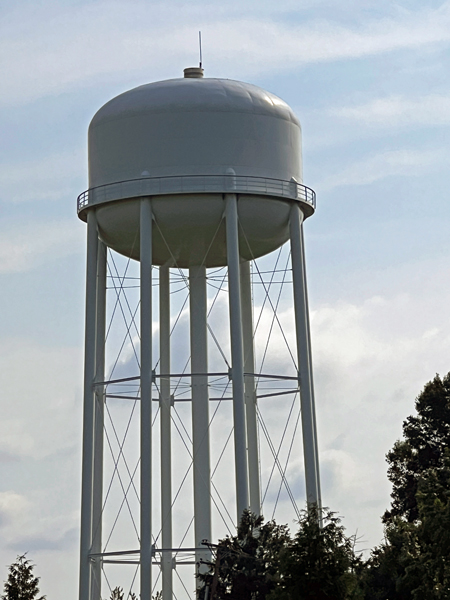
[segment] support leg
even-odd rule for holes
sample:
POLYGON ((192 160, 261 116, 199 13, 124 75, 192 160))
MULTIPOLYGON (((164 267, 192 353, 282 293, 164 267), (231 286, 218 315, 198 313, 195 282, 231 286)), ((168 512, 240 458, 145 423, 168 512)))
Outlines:
MULTIPOLYGON (((161 542, 163 548, 172 548, 172 472, 171 449, 171 401, 170 378, 161 377, 160 382, 160 417, 161 471, 161 542)), ((162 265, 159 270, 160 293, 159 297, 160 327, 160 373, 169 375, 171 366, 170 354, 170 268, 162 265)), ((172 570, 172 553, 166 552, 161 554, 162 588, 163 600, 172 600, 172 587, 173 583, 172 570)))
POLYGON ((251 283, 250 262, 241 262, 240 267, 241 301, 242 305, 242 319, 244 354, 244 372, 248 374, 244 376, 246 412, 248 459, 250 506, 251 511, 257 515, 260 514, 261 508, 258 443, 255 379, 253 374, 255 369, 253 331, 252 296, 251 283))
POLYGON ((97 275, 98 237, 96 216, 94 211, 90 209, 87 220, 87 248, 86 293, 85 349, 84 380, 82 479, 81 520, 80 543, 80 571, 79 600, 90 600, 91 584, 91 570, 89 554, 91 553, 92 539, 94 446, 94 409, 95 403, 93 386, 95 374, 96 346, 97 275))
POLYGON ((297 348, 302 416, 302 425, 307 501, 308 505, 321 505, 319 480, 319 474, 317 469, 318 461, 318 453, 316 433, 312 381, 311 375, 312 371, 311 352, 309 340, 309 317, 307 308, 306 285, 306 276, 304 266, 304 253, 301 228, 303 218, 303 214, 298 204, 294 202, 291 209, 290 220, 291 255, 292 262, 294 293, 294 304, 296 328, 297 348))
MULTIPOLYGON (((207 301, 206 268, 202 266, 194 266, 189 268, 190 307, 190 337, 192 384, 192 422, 193 444, 193 457, 195 533, 195 547, 199 548, 203 539, 211 540, 211 502, 210 477, 209 412, 208 378, 206 374, 208 370, 207 347, 207 301)), ((196 561, 209 560, 210 556, 208 550, 196 550, 196 561)))
POLYGON ((143 198, 141 201, 140 216, 140 292, 141 296, 140 309, 141 344, 141 378, 140 447, 141 451, 140 474, 140 494, 141 498, 140 519, 140 568, 141 600, 151 600, 152 582, 152 490, 151 483, 152 461, 152 213, 151 202, 149 198, 143 198))
POLYGON ((240 287, 239 252, 237 206, 237 199, 236 194, 225 194, 226 233, 229 295, 230 324, 232 367, 233 403, 236 485, 237 511, 238 524, 242 516, 243 511, 249 507, 249 495, 246 426, 244 380, 243 334, 242 326, 240 287))
MULTIPOLYGON (((312 401, 312 409, 314 432, 316 443, 316 451, 315 455, 316 461, 316 471, 318 495, 318 506, 320 510, 322 508, 321 487, 318 449, 317 444, 318 444, 315 403, 314 383, 312 363, 312 358, 311 356, 310 365, 311 397, 312 401)), ((301 234, 302 254, 303 262, 304 284, 305 294, 306 316, 306 323, 309 349, 311 355, 311 338, 310 331, 309 310, 307 286, 306 271, 304 244, 303 223, 301 224, 301 234)))
MULTIPOLYGON (((103 454, 104 432, 104 386, 95 386, 94 462, 93 487, 93 526, 92 553, 99 554, 102 550, 102 525, 103 485, 103 454)), ((96 328, 96 358, 95 381, 100 382, 105 380, 105 344, 106 310, 107 260, 107 249, 104 243, 99 240, 98 245, 97 270, 97 305, 96 328)), ((92 565, 91 600, 101 600, 101 560, 98 556, 92 565)))

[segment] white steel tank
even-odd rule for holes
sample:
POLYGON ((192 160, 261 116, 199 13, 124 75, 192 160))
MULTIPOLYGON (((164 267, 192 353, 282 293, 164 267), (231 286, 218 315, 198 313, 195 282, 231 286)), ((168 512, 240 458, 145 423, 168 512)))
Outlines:
POLYGON ((288 240, 290 201, 299 200, 305 218, 314 213, 314 192, 302 185, 301 130, 299 121, 289 106, 278 97, 254 85, 226 79, 204 78, 202 68, 185 69, 183 78, 152 83, 127 91, 108 102, 96 113, 89 127, 89 190, 79 196, 79 217, 86 221, 87 209, 95 205, 100 236, 107 245, 122 254, 139 260, 139 198, 151 195, 153 210, 153 264, 172 264, 181 267, 202 264, 208 267, 226 265, 226 254, 223 193, 239 194, 240 245, 242 258, 250 260, 271 252, 288 240))

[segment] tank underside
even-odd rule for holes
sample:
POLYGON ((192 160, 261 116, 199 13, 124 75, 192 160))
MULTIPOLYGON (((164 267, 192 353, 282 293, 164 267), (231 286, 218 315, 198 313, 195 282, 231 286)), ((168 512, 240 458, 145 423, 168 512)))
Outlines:
MULTIPOLYGON (((185 268, 196 265, 204 265, 208 267, 218 267, 227 265, 226 251, 224 210, 225 206, 223 194, 158 195, 152 197, 153 225, 153 264, 185 268)), ((251 260, 270 253, 286 242, 289 236, 289 214, 291 201, 267 196, 238 195, 239 236, 240 254, 244 260, 251 260)), ((131 198, 98 204, 95 207, 100 237, 111 248, 124 256, 139 260, 140 236, 140 198, 131 198)), ((307 217, 310 213, 310 207, 305 203, 299 202, 307 217)))

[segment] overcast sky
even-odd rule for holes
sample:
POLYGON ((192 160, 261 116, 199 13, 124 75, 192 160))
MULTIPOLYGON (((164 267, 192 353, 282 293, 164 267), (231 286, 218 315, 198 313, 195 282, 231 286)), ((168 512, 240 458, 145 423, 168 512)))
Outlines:
POLYGON ((428 380, 449 370, 450 328, 449 150, 450 100, 449 65, 450 1, 329 0, 196 2, 164 1, 3 0, 0 9, 0 279, 0 368, 2 416, 0 426, 0 570, 26 550, 35 563, 48 599, 77 597, 81 440, 81 400, 84 306, 85 226, 76 216, 76 196, 87 188, 86 128, 97 109, 112 97, 139 84, 181 76, 183 68, 198 62, 197 30, 202 29, 205 76, 245 80, 275 93, 291 105, 303 124, 304 182, 317 191, 317 212, 305 225, 320 449, 325 504, 342 514, 349 534, 357 532, 365 549, 382 540, 381 515, 390 503, 384 456, 401 433, 402 420, 414 410, 414 399, 428 380))

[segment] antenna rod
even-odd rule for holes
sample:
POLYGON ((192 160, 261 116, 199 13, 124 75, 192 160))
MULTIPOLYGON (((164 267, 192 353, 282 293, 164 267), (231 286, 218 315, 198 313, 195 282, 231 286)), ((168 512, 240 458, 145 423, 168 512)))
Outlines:
POLYGON ((202 68, 202 46, 201 31, 199 31, 199 68, 202 68))

